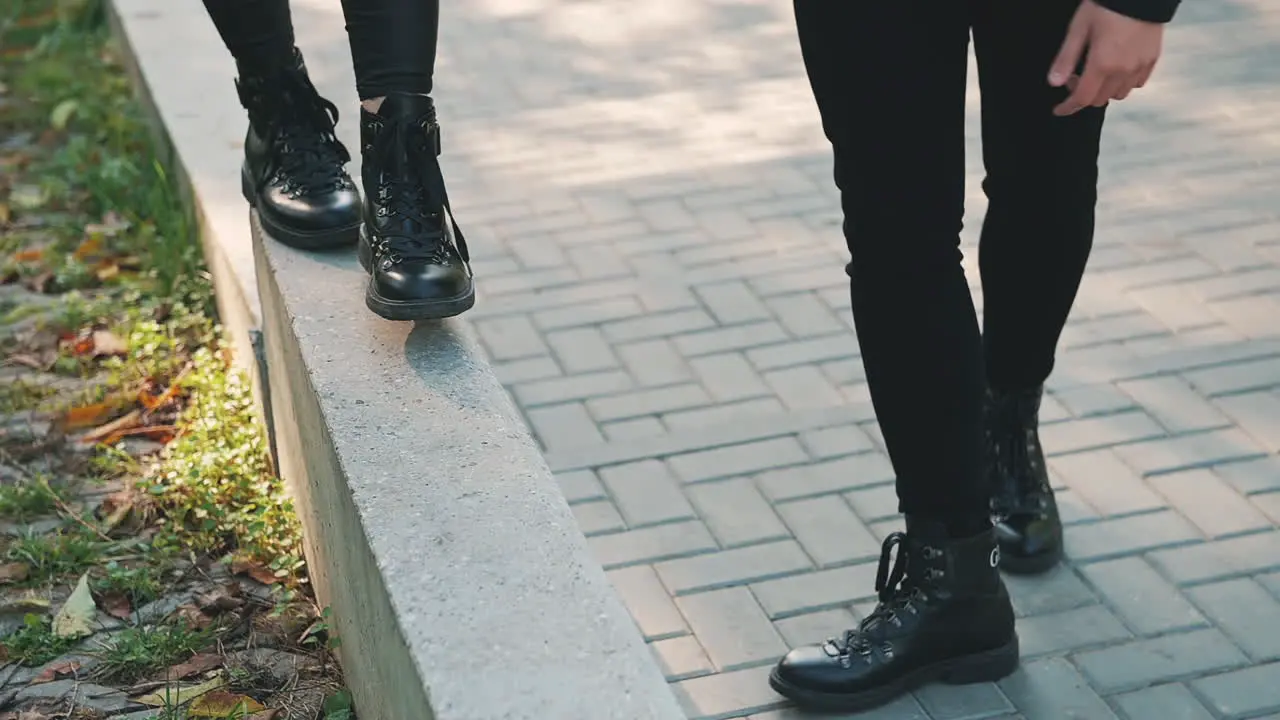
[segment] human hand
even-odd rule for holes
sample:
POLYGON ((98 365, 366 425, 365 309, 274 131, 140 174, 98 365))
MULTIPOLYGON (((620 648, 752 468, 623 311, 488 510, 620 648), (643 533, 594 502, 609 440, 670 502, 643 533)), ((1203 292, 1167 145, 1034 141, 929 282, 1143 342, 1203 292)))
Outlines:
POLYGON ((1067 116, 1089 106, 1102 106, 1112 99, 1124 100, 1134 88, 1143 87, 1150 77, 1160 56, 1163 36, 1163 25, 1134 19, 1100 6, 1093 0, 1083 0, 1070 23, 1064 42, 1049 71, 1049 83, 1056 87, 1067 86, 1071 91, 1071 96, 1054 108, 1054 115, 1067 116), (1084 73, 1078 77, 1073 74, 1087 50, 1084 73))

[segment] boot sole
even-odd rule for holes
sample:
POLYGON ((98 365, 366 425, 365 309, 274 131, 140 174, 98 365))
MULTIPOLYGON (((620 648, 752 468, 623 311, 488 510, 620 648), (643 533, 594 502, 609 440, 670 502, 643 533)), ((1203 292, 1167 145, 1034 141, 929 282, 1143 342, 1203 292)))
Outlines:
MULTIPOLYGON (((290 228, 275 222, 259 210, 258 217, 266 233, 283 244, 300 250, 315 251, 331 250, 350 247, 358 241, 359 221, 351 225, 316 231, 307 231, 290 228)), ((252 182, 242 169, 242 194, 252 208, 257 209, 257 199, 252 182)))
POLYGON ((831 711, 861 711, 883 706, 924 685, 936 682, 958 685, 997 681, 1015 672, 1019 665, 1019 644, 1016 633, 1010 642, 1000 648, 923 667, 888 685, 859 692, 846 694, 812 690, 793 685, 780 678, 776 668, 770 675, 769 683, 774 690, 803 708, 831 711))
MULTIPOLYGON (((374 313, 385 319, 395 321, 436 320, 457 316, 472 308, 475 303, 475 288, 473 283, 464 294, 451 298, 414 301, 399 301, 383 298, 375 290, 371 279, 366 289, 366 306, 374 313)), ((366 257, 367 244, 361 243, 357 255, 359 263, 366 273, 372 273, 370 258, 366 257)))

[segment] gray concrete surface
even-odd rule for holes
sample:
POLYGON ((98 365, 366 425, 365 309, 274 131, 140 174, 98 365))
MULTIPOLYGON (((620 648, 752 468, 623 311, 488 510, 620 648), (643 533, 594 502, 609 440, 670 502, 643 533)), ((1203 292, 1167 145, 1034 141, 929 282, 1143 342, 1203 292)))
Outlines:
POLYGON ((370 720, 633 720, 676 720, 682 713, 622 605, 589 550, 556 483, 520 419, 465 326, 454 323, 399 324, 369 321, 364 308, 348 301, 361 292, 362 276, 352 257, 304 255, 267 239, 255 243, 281 473, 291 484, 304 525, 311 578, 321 602, 332 607, 343 667, 361 717, 370 720))
MULTIPOLYGON (((786 0, 596 0, 480 0, 446 6, 437 74, 450 192, 477 259, 483 296, 468 318, 541 445, 592 546, 692 718, 796 719, 763 684, 765 670, 788 646, 815 640, 851 622, 869 603, 877 540, 896 526, 890 471, 866 400, 842 270, 845 257, 828 155, 805 84, 786 0)), ((1023 671, 999 685, 929 689, 868 717, 883 720, 981 718, 1258 718, 1280 712, 1280 250, 1280 7, 1268 0, 1187 1, 1167 40, 1167 55, 1152 85, 1113 110, 1107 135, 1096 253, 1051 383, 1045 437, 1069 522, 1070 565, 1045 578, 1012 581, 1027 658, 1023 671)), ((348 56, 337 3, 295 2, 299 39, 321 87, 344 111, 341 134, 354 147, 356 111, 348 56)), ((232 69, 198 11, 164 21, 183 24, 202 49, 176 76, 233 116, 232 69)), ((982 212, 975 84, 971 92, 970 197, 966 247, 972 251, 982 212)), ((229 120, 206 136, 210 154, 235 148, 242 126, 229 120)), ((359 311, 358 289, 338 283, 332 301, 359 311)))

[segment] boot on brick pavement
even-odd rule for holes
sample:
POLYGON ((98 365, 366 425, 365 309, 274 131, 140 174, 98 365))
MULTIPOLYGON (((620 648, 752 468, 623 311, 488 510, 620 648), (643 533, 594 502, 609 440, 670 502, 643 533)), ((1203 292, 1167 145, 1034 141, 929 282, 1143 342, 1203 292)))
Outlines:
POLYGON ((1058 564, 1063 554, 1063 530, 1038 434, 1038 416, 1042 394, 1042 386, 1027 390, 1017 391, 988 390, 985 405, 985 431, 989 482, 993 489, 992 508, 995 531, 1001 554, 1001 568, 1015 574, 1043 573, 1058 564))
POLYGON ((339 113, 334 105, 320 96, 308 77, 301 55, 295 48, 292 64, 268 71, 240 66, 237 90, 251 122, 245 139, 245 160, 242 167, 242 193, 255 209, 265 230, 277 240, 295 247, 315 250, 349 246, 356 241, 360 220, 360 196, 354 183, 343 167, 351 157, 334 132, 339 113))
POLYGON ((474 305, 475 288, 464 238, 453 219, 438 158, 440 151, 440 131, 431 97, 393 92, 385 97, 377 114, 362 110, 361 128, 365 198, 364 221, 361 227, 358 254, 362 266, 371 275, 366 294, 368 308, 391 321, 444 318, 460 314, 474 305))
POLYGON ((784 657, 770 675, 770 684, 775 690, 804 708, 833 711, 858 711, 885 704, 926 683, 938 681, 954 685, 997 680, 1011 674, 1019 664, 1019 650, 1011 602, 998 571, 999 553, 991 529, 966 539, 950 539, 943 527, 908 516, 906 533, 894 533, 885 539, 876 582, 880 602, 857 627, 820 645, 797 648, 784 657), (896 546, 898 556, 890 562, 896 546))

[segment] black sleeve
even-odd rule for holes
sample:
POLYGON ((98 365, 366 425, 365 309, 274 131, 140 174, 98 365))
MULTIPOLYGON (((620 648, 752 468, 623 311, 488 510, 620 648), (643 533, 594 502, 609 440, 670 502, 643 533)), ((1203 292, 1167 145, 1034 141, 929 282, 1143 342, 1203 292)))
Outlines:
POLYGON ((1129 17, 1147 22, 1166 23, 1172 20, 1178 7, 1180 0, 1095 0, 1100 6, 1129 17))

